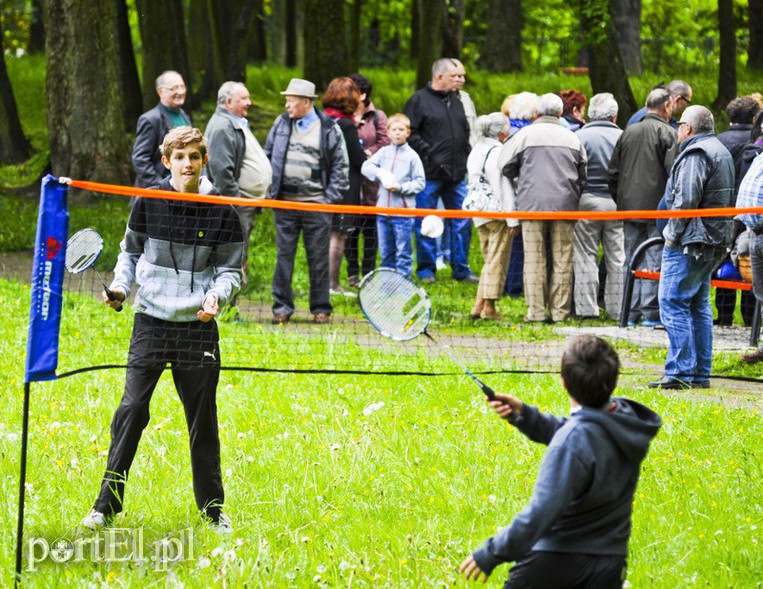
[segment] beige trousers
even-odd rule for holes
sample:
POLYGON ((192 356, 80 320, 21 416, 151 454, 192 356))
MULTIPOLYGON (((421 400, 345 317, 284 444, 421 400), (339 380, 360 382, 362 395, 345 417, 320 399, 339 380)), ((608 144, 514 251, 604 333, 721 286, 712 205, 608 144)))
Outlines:
POLYGON ((481 251, 484 262, 480 275, 480 279, 476 296, 484 299, 497 300, 501 298, 505 285, 512 243, 512 238, 510 234, 510 229, 504 220, 494 220, 478 227, 481 251))
POLYGON ((546 306, 548 306, 552 322, 564 321, 570 315, 572 285, 574 221, 522 221, 522 229, 524 250, 524 275, 523 279, 525 300, 528 308, 526 317, 527 321, 543 321, 546 317, 546 306), (546 235, 550 235, 552 268, 549 285, 547 269, 546 235))

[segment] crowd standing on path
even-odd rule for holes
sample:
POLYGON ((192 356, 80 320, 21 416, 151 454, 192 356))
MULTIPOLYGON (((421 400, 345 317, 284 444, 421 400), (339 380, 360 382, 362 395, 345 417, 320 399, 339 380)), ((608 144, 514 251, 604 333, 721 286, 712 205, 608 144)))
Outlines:
MULTIPOLYGON (((590 98, 573 88, 541 96, 525 91, 507 96, 500 113, 478 118, 474 101, 464 89, 467 72, 458 59, 440 58, 433 63, 431 81, 407 100, 404 111, 390 118, 371 101, 372 81, 358 73, 332 80, 323 97, 323 111, 315 107, 315 85, 294 77, 285 91, 286 112, 276 119, 263 150, 246 122, 251 103, 246 85, 230 80, 219 89, 217 109, 206 129, 210 152, 209 177, 223 194, 253 198, 275 198, 291 202, 395 207, 505 212, 618 211, 684 208, 691 199, 677 199, 678 180, 670 184, 681 143, 676 129, 693 127, 681 117, 693 101, 692 87, 682 79, 654 87, 623 133, 617 126, 618 105, 611 94, 603 93, 590 98)), ((315 323, 330 323, 333 310, 331 295, 352 297, 361 279, 379 264, 432 284, 442 270, 437 259, 439 247, 447 255, 452 280, 478 284, 469 316, 482 320, 502 320, 498 304, 503 295, 525 296, 527 322, 560 322, 571 316, 591 320, 619 317, 624 281, 634 251, 647 239, 668 237, 653 219, 606 221, 495 220, 475 218, 483 264, 479 276, 470 269, 471 219, 448 219, 441 243, 421 233, 419 216, 361 215, 283 209, 274 211, 277 251, 272 283, 272 323, 287 323, 296 311, 292 283, 298 239, 303 235, 310 281, 309 310, 315 323), (346 258, 346 284, 341 273, 346 258)), ((160 103, 140 118, 133 155, 137 186, 156 185, 165 175, 157 144, 171 127, 191 122, 182 108, 187 90, 180 74, 166 70, 155 80, 160 103)), ((738 97, 727 106, 732 126, 715 140, 732 155, 734 188, 731 203, 763 145, 763 116, 759 97, 738 97)), ((630 305, 629 325, 666 328, 663 316, 669 304, 663 281, 637 280, 630 305)), ((753 249, 750 228, 737 221, 730 238, 715 245, 723 252, 725 272, 753 249)), ((245 241, 242 284, 246 286, 249 269, 246 257, 257 207, 238 207, 245 241)), ((730 325, 736 304, 735 290, 717 291, 718 325, 730 325)), ((660 272, 666 257, 660 245, 647 250, 641 268, 660 272)), ((745 324, 753 322, 754 294, 742 295, 742 314, 745 324)), ((704 369, 686 380, 691 386, 704 386, 704 369)))

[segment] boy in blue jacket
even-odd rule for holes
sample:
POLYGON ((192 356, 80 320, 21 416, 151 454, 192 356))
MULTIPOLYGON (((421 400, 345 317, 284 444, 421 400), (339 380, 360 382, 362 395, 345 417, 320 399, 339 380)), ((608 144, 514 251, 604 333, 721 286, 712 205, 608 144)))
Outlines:
POLYGON ((487 578, 496 566, 504 562, 514 562, 504 589, 577 587, 620 588, 625 580, 627 548, 631 530, 632 503, 640 471, 640 465, 661 425, 661 418, 650 409, 629 399, 612 397, 619 373, 619 359, 613 347, 598 337, 586 335, 572 339, 563 356, 561 370, 562 382, 571 399, 570 418, 561 418, 546 414, 510 395, 499 394, 489 403, 496 412, 532 440, 548 445, 530 501, 512 523, 471 554, 461 565, 460 571, 468 579, 487 578))
MULTIPOLYGON (((392 143, 382 148, 362 164, 361 173, 368 179, 379 183, 377 207, 416 208, 416 196, 425 186, 426 181, 423 163, 416 152, 407 144, 411 131, 408 116, 398 113, 389 117, 387 124, 387 132, 392 143)), ((377 220, 378 244, 381 256, 381 268, 395 268, 407 277, 411 277, 413 266, 413 248, 412 243, 415 221, 413 216, 393 216, 379 214, 377 220)))

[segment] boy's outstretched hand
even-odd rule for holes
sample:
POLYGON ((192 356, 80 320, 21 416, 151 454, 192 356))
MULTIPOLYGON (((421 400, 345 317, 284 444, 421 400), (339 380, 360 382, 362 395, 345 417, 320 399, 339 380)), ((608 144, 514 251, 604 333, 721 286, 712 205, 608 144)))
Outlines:
POLYGON ((217 315, 219 310, 217 297, 214 295, 208 295, 205 300, 202 309, 197 312, 197 316, 199 320, 206 323, 212 320, 217 315))
POLYGON ((518 398, 508 395, 500 393, 495 393, 495 400, 488 401, 488 403, 499 416, 504 419, 515 419, 521 415, 523 404, 518 398))
POLYGON ((480 569, 472 555, 469 555, 461 565, 460 572, 467 580, 471 579, 476 581, 480 580, 480 576, 483 576, 482 581, 485 584, 489 576, 480 569))

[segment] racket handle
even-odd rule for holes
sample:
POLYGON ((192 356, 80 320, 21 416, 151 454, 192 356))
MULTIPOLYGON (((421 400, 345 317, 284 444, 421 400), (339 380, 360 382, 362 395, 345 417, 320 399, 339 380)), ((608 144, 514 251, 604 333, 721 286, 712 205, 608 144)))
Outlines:
POLYGON ((492 401, 496 400, 495 392, 491 387, 480 381, 480 385, 484 394, 485 394, 488 399, 492 401))
MULTIPOLYGON (((109 288, 104 285, 105 292, 107 297, 110 301, 116 301, 118 300, 116 296, 109 288)), ((120 312, 124 309, 121 303, 120 304, 115 310, 116 312, 120 312)))

